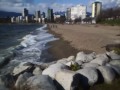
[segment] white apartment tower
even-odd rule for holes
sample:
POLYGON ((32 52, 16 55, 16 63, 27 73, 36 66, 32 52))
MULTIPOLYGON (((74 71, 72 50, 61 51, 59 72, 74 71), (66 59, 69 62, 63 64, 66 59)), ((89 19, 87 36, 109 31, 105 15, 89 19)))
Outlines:
POLYGON ((100 15, 102 8, 102 3, 100 2, 96 2, 92 3, 92 17, 95 18, 100 15))
POLYGON ((87 7, 83 5, 76 5, 78 6, 74 6, 72 7, 67 9, 67 15, 71 20, 75 20, 77 18, 81 18, 82 19, 86 18, 86 13, 87 7))

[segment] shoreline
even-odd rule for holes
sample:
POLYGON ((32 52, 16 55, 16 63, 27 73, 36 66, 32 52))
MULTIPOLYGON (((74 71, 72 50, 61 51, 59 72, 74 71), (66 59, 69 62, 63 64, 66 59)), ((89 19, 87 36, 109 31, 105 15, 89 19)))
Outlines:
POLYGON ((93 51, 81 49, 82 50, 77 49, 70 44, 72 43, 68 41, 63 38, 61 34, 58 34, 50 29, 53 29, 48 26, 48 33, 52 34, 52 36, 53 34, 55 38, 59 38, 59 40, 53 41, 48 43, 50 46, 49 50, 48 48, 48 53, 50 53, 51 54, 53 58, 51 59, 58 60, 64 58, 66 58, 70 56, 75 56, 78 52, 82 51, 86 53, 92 53, 93 51))

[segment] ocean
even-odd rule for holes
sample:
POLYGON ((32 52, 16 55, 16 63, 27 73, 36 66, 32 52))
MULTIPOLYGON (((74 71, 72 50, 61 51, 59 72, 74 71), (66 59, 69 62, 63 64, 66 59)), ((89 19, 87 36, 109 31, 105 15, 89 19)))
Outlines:
MULTIPOLYGON (((47 25, 32 24, 28 25, 17 25, 13 24, 15 25, 0 25, 0 68, 8 58, 12 56, 12 58, 7 66, 4 67, 4 71, 6 67, 8 71, 8 67, 11 68, 19 62, 30 62, 36 64, 40 64, 42 62, 46 62, 48 54, 46 51, 49 47, 49 45, 47 45, 47 43, 58 39, 53 36, 53 35, 48 33, 47 26, 47 25)), ((1 69, 0 72, 1 74, 1 69)))

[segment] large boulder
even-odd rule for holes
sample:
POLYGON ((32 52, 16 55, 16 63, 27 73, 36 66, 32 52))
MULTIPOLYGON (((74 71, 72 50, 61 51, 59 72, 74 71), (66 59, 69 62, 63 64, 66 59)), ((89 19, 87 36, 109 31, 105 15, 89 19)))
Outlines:
POLYGON ((99 65, 95 63, 86 63, 82 65, 82 68, 90 67, 97 68, 99 65))
POLYGON ((33 67, 29 64, 27 63, 29 62, 23 62, 21 63, 17 66, 14 68, 13 73, 14 76, 19 74, 32 68, 33 67))
POLYGON ((42 69, 41 71, 40 67, 36 67, 33 72, 34 75, 41 75, 42 73, 42 69))
POLYGON ((64 58, 57 61, 57 63, 59 63, 66 64, 68 62, 67 58, 64 58))
POLYGON ((81 66, 83 63, 82 61, 76 61, 74 62, 79 63, 77 64, 81 66))
POLYGON ((56 87, 55 87, 53 82, 51 78, 47 75, 42 75, 38 76, 34 76, 29 78, 26 82, 25 86, 24 87, 25 89, 23 90, 56 90, 56 87))
POLYGON ((120 60, 113 60, 109 62, 110 63, 106 65, 109 66, 113 68, 119 76, 120 74, 120 60))
POLYGON ((58 63, 54 64, 50 66, 42 72, 42 75, 48 75, 54 79, 55 78, 55 74, 60 71, 64 69, 69 69, 69 67, 61 63, 58 63))
POLYGON ((104 82, 108 84, 112 83, 112 82, 115 78, 115 73, 111 67, 105 66, 101 66, 99 67, 98 68, 98 69, 101 73, 104 79, 104 82))
POLYGON ((98 76, 97 69, 89 67, 87 68, 88 67, 81 69, 75 72, 78 73, 81 75, 80 82, 85 86, 89 86, 90 85, 91 86, 95 84, 98 80, 98 76))
POLYGON ((25 72, 25 73, 20 75, 16 81, 15 86, 15 88, 19 90, 23 90, 24 88, 23 87, 28 78, 32 76, 32 74, 30 73, 25 72))
POLYGON ((66 65, 70 67, 72 65, 79 65, 74 61, 70 61, 65 64, 66 65))
POLYGON ((114 70, 116 74, 120 76, 120 67, 115 65, 107 64, 105 65, 109 67, 110 67, 114 70))
POLYGON ((109 62, 109 60, 107 56, 105 55, 107 54, 100 54, 98 55, 97 56, 97 57, 89 63, 95 63, 100 65, 104 65, 109 62))
POLYGON ((76 61, 89 62, 93 60, 96 56, 96 54, 94 52, 90 54, 86 54, 83 52, 79 52, 76 57, 76 61))
POLYGON ((105 53, 113 60, 120 60, 120 55, 117 54, 113 51, 105 53))
POLYGON ((56 75, 55 78, 58 84, 59 83, 61 86, 61 88, 59 88, 60 86, 58 88, 58 90, 78 90, 78 89, 80 85, 79 86, 80 80, 79 82, 80 75, 72 71, 68 70, 61 70, 63 71, 59 71, 56 75))
POLYGON ((67 59, 67 61, 75 61, 75 56, 69 56, 67 59))
POLYGON ((119 66, 120 68, 120 60, 113 60, 108 63, 115 66, 119 66))

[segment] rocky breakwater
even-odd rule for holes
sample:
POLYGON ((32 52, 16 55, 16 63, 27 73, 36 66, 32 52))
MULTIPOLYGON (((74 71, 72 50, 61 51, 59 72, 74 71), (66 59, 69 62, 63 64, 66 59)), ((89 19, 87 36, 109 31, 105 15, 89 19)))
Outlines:
POLYGON ((40 65, 36 65, 31 63, 26 62, 22 62, 15 67, 11 73, 3 76, 0 76, 0 90, 9 90, 9 88, 13 88, 16 90, 79 90, 82 88, 86 90, 91 86, 96 85, 94 84, 104 83, 111 84, 115 79, 120 77, 120 55, 117 54, 113 51, 102 54, 100 54, 96 55, 96 53, 86 54, 83 52, 79 52, 76 56, 71 56, 67 58, 64 58, 60 60, 54 61, 50 63, 44 63, 40 65))

